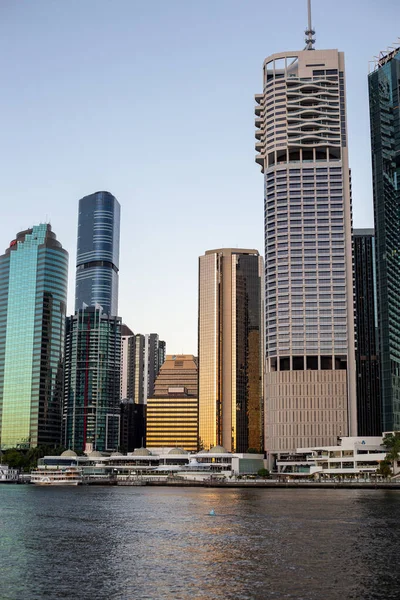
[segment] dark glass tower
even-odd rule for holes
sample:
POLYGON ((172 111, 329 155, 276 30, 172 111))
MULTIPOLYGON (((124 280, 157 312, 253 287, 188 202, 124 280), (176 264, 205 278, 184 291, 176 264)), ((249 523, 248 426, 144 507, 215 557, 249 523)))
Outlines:
POLYGON ((99 304, 108 315, 114 316, 118 315, 118 281, 119 259, 120 217, 120 205, 114 196, 107 192, 101 191, 82 198, 79 202, 76 284, 75 305, 75 310, 81 309, 84 304, 90 306, 99 304))
POLYGON ((376 293, 375 246, 374 230, 368 229, 362 229, 353 231, 354 249, 355 315, 356 341, 357 399, 358 436, 378 436, 382 434, 381 414, 378 345, 376 293))
POLYGON ((61 438, 62 376, 68 270, 68 254, 57 240, 49 224, 41 224, 18 234, 4 254, 0 258, 0 436, 1 448, 17 447, 26 448, 47 444, 59 445, 61 438))
POLYGON ((89 451, 93 449, 98 451, 117 450, 119 439, 120 389, 121 323, 119 317, 110 317, 102 311, 101 307, 90 307, 83 310, 77 311, 75 315, 68 318, 66 327, 63 438, 64 445, 76 451, 89 451))
POLYGON ((399 295, 400 273, 400 101, 400 47, 380 59, 369 76, 369 89, 373 182, 374 210, 376 247, 377 287, 381 394, 383 411, 382 416, 383 431, 400 430, 400 304, 399 295))

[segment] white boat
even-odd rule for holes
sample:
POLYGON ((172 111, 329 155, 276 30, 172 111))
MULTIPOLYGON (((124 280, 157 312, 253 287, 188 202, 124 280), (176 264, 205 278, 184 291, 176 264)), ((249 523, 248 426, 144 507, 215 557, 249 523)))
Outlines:
POLYGON ((39 467, 31 472, 31 483, 38 485, 46 485, 69 486, 73 485, 75 486, 82 483, 82 474, 80 470, 75 467, 67 467, 58 469, 54 468, 39 467))

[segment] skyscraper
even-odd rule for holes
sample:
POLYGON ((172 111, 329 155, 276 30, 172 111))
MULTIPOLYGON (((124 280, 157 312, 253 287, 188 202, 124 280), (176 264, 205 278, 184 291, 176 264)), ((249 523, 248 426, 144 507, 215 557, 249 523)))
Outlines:
POLYGON ((357 383, 357 404, 358 436, 378 436, 382 434, 380 391, 380 381, 378 347, 375 253, 375 245, 374 230, 368 229, 359 229, 353 231, 354 251, 354 268, 356 351, 357 383))
POLYGON ((199 315, 198 332, 199 354, 199 439, 200 447, 206 450, 215 445, 222 445, 227 451, 246 452, 250 448, 261 450, 263 446, 263 379, 262 357, 263 343, 262 281, 263 262, 257 250, 231 249, 208 250, 199 260, 199 315))
POLYGON ((155 333, 145 334, 144 355, 144 401, 145 401, 154 394, 154 387, 156 378, 165 359, 166 346, 165 342, 159 340, 159 335, 155 333))
POLYGON ((100 307, 90 307, 77 311, 74 316, 68 317, 66 326, 63 434, 63 442, 65 446, 76 451, 94 450, 101 451, 117 450, 119 443, 120 388, 121 322, 120 318, 107 315, 100 307))
POLYGON ((376 62, 375 67, 369 75, 369 91, 372 155, 373 191, 376 247, 377 286, 381 395, 383 409, 382 420, 383 431, 400 430, 400 306, 398 289, 400 278, 400 130, 400 47, 398 43, 396 48, 384 53, 380 53, 381 58, 376 62))
POLYGON ((357 435, 352 258, 352 223, 350 181, 346 127, 344 54, 335 50, 315 50, 310 15, 305 51, 274 53, 263 62, 263 93, 256 95, 256 162, 261 165, 265 183, 265 300, 266 369, 265 380, 266 410, 266 449, 270 452, 290 451, 300 447, 336 444, 337 436, 357 435))
POLYGON ((78 235, 76 270, 76 280, 75 311, 82 309, 84 305, 92 306, 98 304, 102 306, 104 312, 111 316, 116 316, 118 312, 118 281, 119 259, 120 217, 120 206, 115 197, 108 192, 101 191, 82 198, 79 202, 78 235))
POLYGON ((122 323, 121 334, 121 361, 120 396, 121 400, 126 399, 134 399, 134 366, 135 336, 128 326, 122 323))
POLYGON ((198 379, 197 358, 192 355, 168 355, 165 360, 155 381, 153 397, 148 398, 147 403, 146 446, 150 448, 175 446, 180 447, 188 451, 198 451, 198 379))
POLYGON ((124 325, 121 340, 121 399, 128 398, 132 398, 136 404, 146 404, 147 398, 153 395, 155 380, 165 359, 166 343, 160 340, 158 334, 135 334, 124 325))
POLYGON ((62 374, 68 271, 68 254, 57 240, 49 224, 40 224, 17 234, 15 238, 0 259, 0 448, 18 447, 27 448, 45 444, 58 445, 61 439, 62 374))

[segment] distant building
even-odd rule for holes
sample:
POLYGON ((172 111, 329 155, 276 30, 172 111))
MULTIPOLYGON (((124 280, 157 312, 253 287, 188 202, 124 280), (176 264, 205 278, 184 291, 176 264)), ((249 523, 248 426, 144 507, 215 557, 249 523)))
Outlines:
POLYGON ((165 360, 166 345, 165 342, 159 340, 159 335, 155 333, 145 334, 144 355, 144 386, 143 390, 144 396, 144 401, 146 402, 148 398, 153 396, 154 392, 154 387, 156 378, 159 373, 161 367, 165 360))
POLYGON ((117 450, 119 445, 120 415, 120 377, 121 343, 121 318, 108 316, 100 307, 88 307, 67 318, 66 335, 63 434, 63 442, 66 447, 76 451, 108 451, 117 450))
POLYGON ((147 398, 154 393, 154 382, 165 359, 166 343, 160 340, 158 334, 153 333, 144 335, 140 334, 135 334, 125 325, 123 325, 121 340, 121 399, 132 398, 136 404, 146 404, 147 398))
POLYGON ((147 400, 146 443, 148 448, 173 447, 180 447, 187 451, 195 452, 198 448, 198 382, 197 358, 192 355, 168 355, 154 383, 154 395, 147 400))
POLYGON ((119 447, 122 452, 132 452, 135 448, 139 448, 146 445, 146 405, 142 404, 137 404, 131 399, 126 399, 121 401, 120 406, 120 442, 119 447))
POLYGON ((382 427, 384 431, 400 430, 400 305, 399 298, 400 264, 400 114, 399 106, 400 100, 400 46, 390 51, 378 53, 380 57, 369 77, 370 125, 371 139, 375 233, 376 247, 377 294, 378 329, 379 333, 380 374, 382 413, 382 427))
POLYGON ((49 224, 40 224, 17 234, 4 254, 0 259, 0 448, 28 448, 40 445, 59 445, 61 438, 62 377, 68 273, 68 254, 57 240, 49 224))
POLYGON ((220 445, 233 452, 245 452, 249 449, 262 451, 264 446, 263 375, 263 348, 264 344, 263 327, 263 261, 257 250, 235 249, 208 250, 199 260, 199 317, 198 326, 199 366, 199 441, 201 449, 208 450, 214 446, 220 445))
POLYGON ((135 362, 134 358, 135 344, 135 336, 128 326, 122 323, 121 334, 121 359, 120 398, 123 399, 134 398, 134 366, 135 362))
POLYGON ((119 259, 120 221, 120 205, 114 196, 108 192, 101 191, 84 197, 79 202, 78 235, 76 270, 75 311, 88 306, 100 305, 105 313, 115 317, 118 313, 118 281, 119 259))
POLYGON ((380 377, 378 347, 379 340, 378 335, 376 289, 375 246, 374 229, 358 229, 353 232, 354 259, 356 347, 357 389, 357 410, 358 436, 379 436, 382 432, 382 422, 380 392, 380 377))

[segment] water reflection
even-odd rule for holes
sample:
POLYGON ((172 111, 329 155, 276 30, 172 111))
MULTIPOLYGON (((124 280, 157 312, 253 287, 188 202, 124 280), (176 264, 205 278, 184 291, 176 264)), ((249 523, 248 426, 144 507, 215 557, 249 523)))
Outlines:
POLYGON ((1 521, 0 556, 2 567, 1 599, 37 598, 187 600, 207 598, 219 599, 256 600, 289 598, 299 600, 364 600, 397 599, 400 579, 397 569, 397 540, 399 533, 399 497, 398 492, 341 490, 227 490, 152 488, 110 488, 46 489, 29 486, 0 486, 0 517, 1 521), (213 508, 216 516, 208 515, 213 508))

